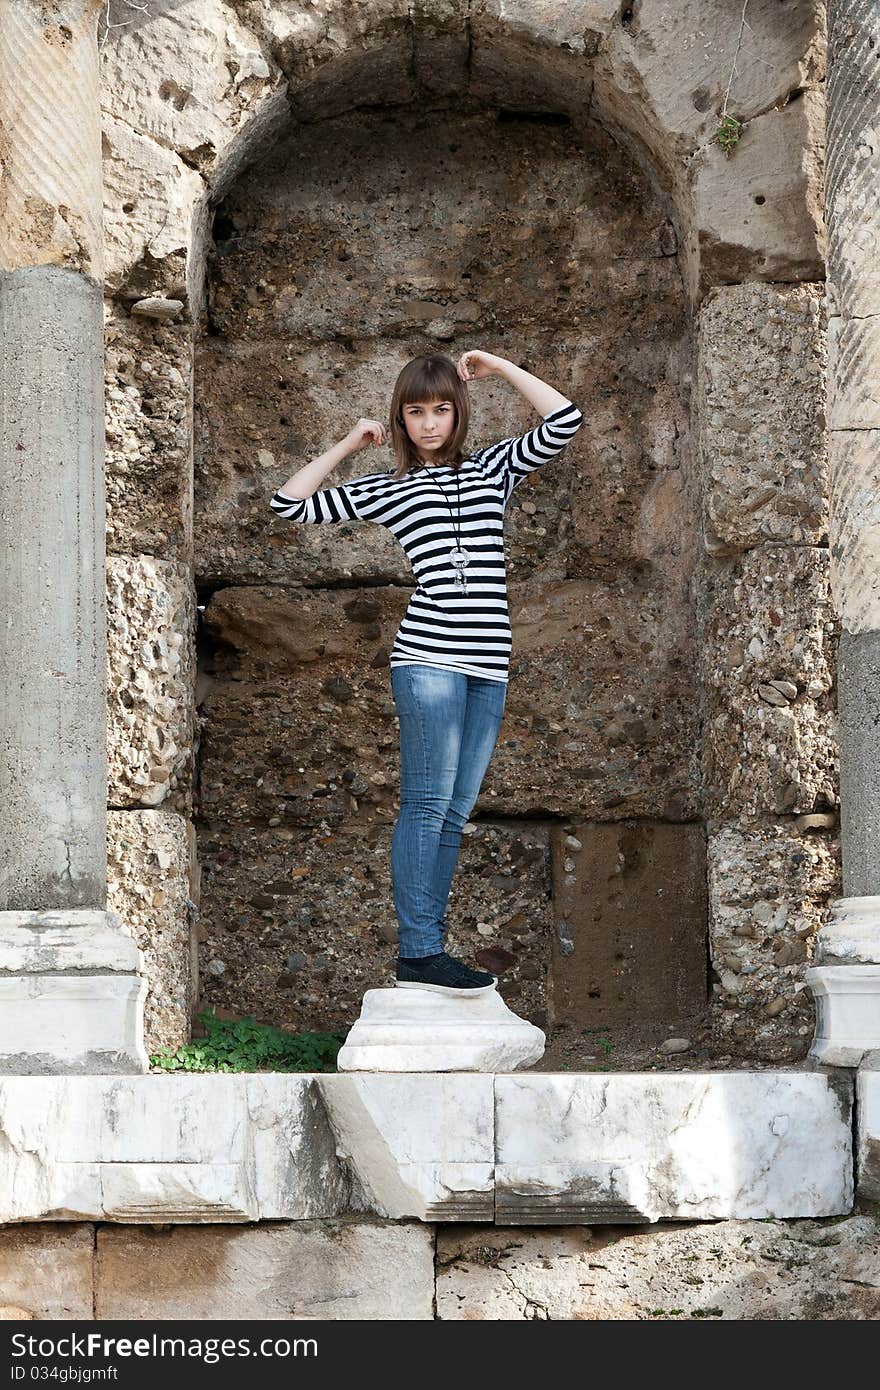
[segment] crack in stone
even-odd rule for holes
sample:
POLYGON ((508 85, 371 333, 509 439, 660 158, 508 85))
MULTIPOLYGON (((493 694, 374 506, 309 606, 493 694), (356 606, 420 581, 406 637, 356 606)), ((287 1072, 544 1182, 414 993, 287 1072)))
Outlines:
POLYGON ((536 1299, 530 1296, 518 1287, 510 1273, 499 1266, 499 1271, 510 1283, 514 1291, 523 1301, 523 1313, 532 1320, 551 1320, 547 1306, 536 1299), (528 1311, 532 1309, 540 1309, 540 1316, 528 1311))
POLYGON ((842 327, 846 324, 852 322, 862 322, 878 318, 880 318, 880 311, 864 314, 852 313, 848 314, 840 313, 834 315, 829 319, 829 323, 834 322, 842 327))
MULTIPOLYGON (((115 112, 108 112, 112 119, 140 138, 172 153, 180 162, 183 166, 197 173, 206 189, 208 188, 208 182, 198 169, 194 168, 181 154, 175 145, 154 134, 148 134, 133 125, 115 112)), ((112 141, 108 134, 107 138, 112 148, 112 141)))
MULTIPOLYGON (((782 98, 778 98, 740 121, 741 130, 743 134, 751 123, 775 111, 783 110, 795 99, 805 92, 822 90, 822 84, 795 86, 782 98)), ((682 159, 683 168, 688 168, 698 156, 704 153, 716 144, 714 131, 712 136, 707 140, 697 145, 689 155, 685 155, 682 159)))

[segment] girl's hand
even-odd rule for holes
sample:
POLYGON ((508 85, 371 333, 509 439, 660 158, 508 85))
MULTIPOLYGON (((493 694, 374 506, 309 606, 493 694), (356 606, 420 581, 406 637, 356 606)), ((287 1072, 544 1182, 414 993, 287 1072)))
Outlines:
POLYGON ((369 418, 361 418, 349 433, 347 441, 351 452, 358 451, 372 441, 375 446, 385 445, 387 438, 387 431, 383 423, 369 418))
POLYGON ((490 353, 480 350, 470 350, 462 353, 457 364, 458 373, 462 380, 479 379, 500 374, 504 359, 490 353))

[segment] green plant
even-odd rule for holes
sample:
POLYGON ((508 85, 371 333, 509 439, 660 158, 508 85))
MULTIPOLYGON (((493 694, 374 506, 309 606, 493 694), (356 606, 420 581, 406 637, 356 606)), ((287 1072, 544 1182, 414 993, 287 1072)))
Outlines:
POLYGON ((165 1049, 150 1056, 151 1065, 165 1071, 208 1072, 242 1072, 265 1071, 302 1072, 335 1070, 336 1056, 348 1033, 324 1033, 316 1032, 290 1033, 272 1026, 258 1023, 252 1015, 234 1022, 217 1018, 211 1010, 204 1010, 197 1017, 206 1034, 172 1051, 165 1049))
POLYGON ((690 1316, 696 1319, 714 1317, 723 1317, 723 1310, 716 1307, 700 1308, 693 1309, 690 1316))
POLYGON ((720 114, 720 122, 713 138, 720 147, 728 158, 742 136, 743 123, 728 113, 728 104, 734 76, 737 72, 737 63, 742 46, 744 31, 746 27, 746 16, 749 0, 743 0, 739 29, 732 64, 723 99, 720 114))
POLYGON ((597 1043, 606 1058, 609 1056, 612 1050, 612 1044, 609 1038, 605 1034, 600 1034, 596 1040, 597 1043))
POLYGON ((728 157, 742 136, 743 123, 730 114, 725 114, 721 119, 713 138, 728 157))

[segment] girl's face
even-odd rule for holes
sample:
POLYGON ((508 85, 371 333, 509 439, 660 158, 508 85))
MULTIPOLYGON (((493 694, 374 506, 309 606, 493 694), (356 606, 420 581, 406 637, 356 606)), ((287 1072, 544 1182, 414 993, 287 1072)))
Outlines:
POLYGON ((422 460, 429 462, 442 449, 455 428, 455 410, 452 400, 437 400, 430 402, 416 402, 402 406, 403 423, 408 436, 422 460))

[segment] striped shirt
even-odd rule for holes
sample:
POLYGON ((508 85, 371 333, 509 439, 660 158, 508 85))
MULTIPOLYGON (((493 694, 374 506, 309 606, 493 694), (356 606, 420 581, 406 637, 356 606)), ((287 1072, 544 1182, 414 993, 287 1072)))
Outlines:
POLYGON ((395 536, 409 559, 416 584, 389 655, 389 666, 422 663, 506 682, 512 643, 508 606, 503 531, 504 512, 516 486, 533 471, 562 452, 583 422, 583 414, 569 401, 546 415, 539 425, 518 436, 506 438, 470 454, 456 471, 451 465, 428 465, 428 470, 412 469, 396 480, 392 471, 366 475, 298 500, 277 491, 268 504, 280 517, 293 522, 324 523, 363 520, 383 525, 395 536), (458 585, 449 554, 458 540, 470 555, 466 569, 467 593, 458 585), (459 522, 457 483, 460 490, 461 514, 459 522))

